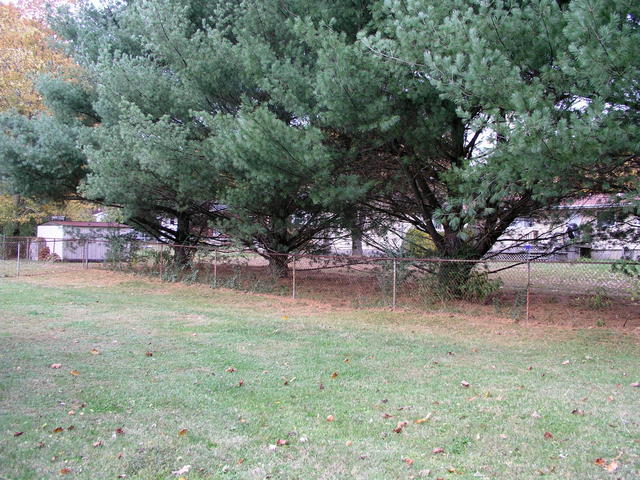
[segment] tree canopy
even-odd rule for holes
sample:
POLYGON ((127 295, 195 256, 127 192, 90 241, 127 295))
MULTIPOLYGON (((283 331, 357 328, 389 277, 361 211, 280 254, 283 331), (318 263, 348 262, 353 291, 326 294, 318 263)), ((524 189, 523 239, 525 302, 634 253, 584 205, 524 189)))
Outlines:
MULTIPOLYGON (((63 144, 48 144, 61 177, 76 186, 84 197, 122 206, 128 219, 159 237, 182 243, 198 243, 210 226, 265 254, 314 250, 325 239, 361 226, 362 217, 406 221, 430 236, 440 256, 481 258, 517 217, 534 214, 562 201, 595 192, 624 194, 630 199, 638 199, 640 7, 630 0, 513 0, 440 2, 433 0, 340 1, 276 0, 256 1, 134 0, 97 7, 89 3, 57 13, 52 24, 63 46, 87 74, 80 82, 53 76, 41 82, 41 91, 54 114, 45 130, 67 129, 75 154, 63 144), (179 220, 178 230, 167 230, 161 221, 168 216, 179 220)), ((0 156, 18 155, 1 149, 9 137, 24 146, 29 143, 18 132, 29 130, 16 119, 4 125, 0 156)), ((24 170, 11 170, 17 189, 35 185, 24 170)), ((24 159, 24 165, 37 167, 36 155, 24 159)), ((38 119, 25 120, 35 132, 38 119)))

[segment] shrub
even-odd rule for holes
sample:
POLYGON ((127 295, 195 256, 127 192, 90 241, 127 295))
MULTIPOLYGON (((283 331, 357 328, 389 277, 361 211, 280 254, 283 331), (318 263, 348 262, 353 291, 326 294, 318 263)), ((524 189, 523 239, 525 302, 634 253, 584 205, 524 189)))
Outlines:
POLYGON ((402 252, 404 256, 415 258, 429 258, 437 255, 437 249, 430 235, 422 231, 415 228, 412 228, 407 231, 402 243, 402 252))

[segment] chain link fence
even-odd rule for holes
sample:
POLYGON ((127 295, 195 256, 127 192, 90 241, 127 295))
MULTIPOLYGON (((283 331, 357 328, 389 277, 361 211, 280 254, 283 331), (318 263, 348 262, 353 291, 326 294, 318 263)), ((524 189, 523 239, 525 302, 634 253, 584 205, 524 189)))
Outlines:
POLYGON ((525 254, 507 259, 465 260, 426 259, 383 257, 357 257, 342 255, 290 255, 208 246, 191 247, 140 242, 115 238, 110 240, 76 239, 5 238, 0 245, 0 277, 29 276, 98 268, 117 270, 158 277, 167 282, 203 283, 213 287, 284 296, 352 308, 400 307, 430 309, 434 304, 461 301, 481 303, 496 301, 499 295, 507 295, 511 306, 527 317, 530 295, 546 296, 550 298, 580 296, 605 304, 614 302, 637 305, 640 288, 640 279, 617 269, 618 261, 552 261, 544 257, 525 254))

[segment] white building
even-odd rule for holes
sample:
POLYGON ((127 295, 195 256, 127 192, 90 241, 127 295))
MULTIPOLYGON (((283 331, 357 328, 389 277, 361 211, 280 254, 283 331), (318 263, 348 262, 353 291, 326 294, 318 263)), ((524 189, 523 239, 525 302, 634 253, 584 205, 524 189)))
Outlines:
POLYGON ((108 239, 126 234, 133 233, 133 229, 127 225, 117 223, 97 222, 63 221, 51 221, 37 226, 37 234, 38 240, 32 244, 30 255, 32 259, 40 258, 41 251, 46 247, 50 255, 54 255, 62 261, 104 261, 109 249, 108 239))

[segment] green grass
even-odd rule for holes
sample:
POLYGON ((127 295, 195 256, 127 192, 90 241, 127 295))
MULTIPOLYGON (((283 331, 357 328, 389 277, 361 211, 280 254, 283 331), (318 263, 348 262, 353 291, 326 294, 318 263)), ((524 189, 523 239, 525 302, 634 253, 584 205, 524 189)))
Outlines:
POLYGON ((78 272, 78 283, 60 286, 50 280, 1 279, 0 289, 0 477, 4 479, 76 478, 81 479, 170 479, 178 468, 191 464, 187 479, 394 479, 398 478, 493 479, 555 478, 559 479, 636 478, 640 473, 640 389, 629 385, 640 380, 640 350, 635 336, 604 329, 568 331, 507 324, 473 325, 473 319, 459 315, 422 316, 400 312, 331 310, 289 301, 195 287, 169 286, 123 275, 78 272), (108 275, 120 281, 81 287, 82 276, 108 275), (600 457, 619 466, 613 474, 593 462, 600 457), (393 431, 399 421, 410 422, 399 434, 393 431), (412 421, 426 417, 430 420, 417 425, 412 421), (431 453, 440 446, 445 453, 431 453))

